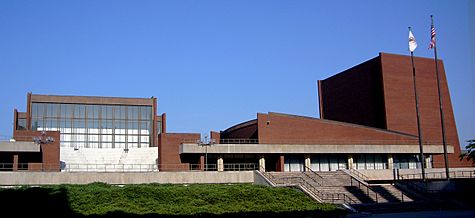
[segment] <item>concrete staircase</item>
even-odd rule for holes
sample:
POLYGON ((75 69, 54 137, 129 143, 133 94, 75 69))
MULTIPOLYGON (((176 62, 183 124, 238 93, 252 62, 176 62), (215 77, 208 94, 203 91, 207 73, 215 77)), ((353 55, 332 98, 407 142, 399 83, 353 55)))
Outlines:
POLYGON ((347 203, 352 205, 361 204, 391 203, 410 202, 413 200, 396 187, 390 184, 371 185, 363 181, 358 181, 349 174, 339 170, 340 171, 320 172, 314 172, 310 171, 302 172, 270 172, 266 173, 271 180, 277 185, 303 185, 310 186, 318 192, 315 195, 319 196, 320 200, 324 202, 335 203, 347 203))
POLYGON ((394 184, 369 184, 363 179, 357 176, 358 172, 353 173, 347 170, 341 170, 330 172, 315 172, 311 171, 301 172, 275 172, 259 173, 267 178, 268 183, 274 186, 296 186, 306 193, 311 197, 320 202, 339 204, 355 212, 374 213, 390 213, 406 211, 447 210, 473 208, 473 204, 465 203, 458 198, 448 195, 433 193, 425 193, 399 183, 394 184))

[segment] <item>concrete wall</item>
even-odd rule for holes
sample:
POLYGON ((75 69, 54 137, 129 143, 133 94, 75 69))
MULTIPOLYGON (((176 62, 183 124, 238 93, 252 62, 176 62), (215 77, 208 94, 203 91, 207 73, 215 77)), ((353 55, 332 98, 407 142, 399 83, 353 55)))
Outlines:
POLYGON ((41 172, 0 172, 0 185, 6 186, 15 185, 38 185, 61 184, 86 184, 96 182, 102 182, 110 184, 132 184, 155 183, 167 184, 165 183, 178 184, 207 183, 254 183, 254 171, 241 171, 239 172, 168 172, 132 173, 105 173, 89 172, 81 173, 41 172))

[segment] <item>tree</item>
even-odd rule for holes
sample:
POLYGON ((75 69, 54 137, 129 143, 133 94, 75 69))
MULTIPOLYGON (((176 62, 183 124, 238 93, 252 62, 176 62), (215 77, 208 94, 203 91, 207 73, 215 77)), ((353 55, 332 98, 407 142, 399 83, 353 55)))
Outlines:
POLYGON ((471 139, 473 140, 467 140, 468 144, 465 148, 467 149, 467 152, 460 155, 460 158, 461 160, 465 158, 469 161, 472 160, 473 163, 475 163, 475 139, 471 139))

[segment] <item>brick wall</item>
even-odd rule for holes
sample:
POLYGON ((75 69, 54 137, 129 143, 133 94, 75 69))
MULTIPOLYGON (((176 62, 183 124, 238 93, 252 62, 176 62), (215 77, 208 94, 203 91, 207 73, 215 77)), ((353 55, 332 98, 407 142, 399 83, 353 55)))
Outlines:
POLYGON ((353 144, 357 143, 372 144, 390 144, 401 143, 417 145, 417 137, 390 132, 374 128, 328 120, 297 116, 274 113, 267 114, 258 114, 259 138, 259 143, 263 144, 272 143, 277 143, 300 144, 304 143, 319 144, 353 144))
POLYGON ((200 134, 192 133, 162 133, 159 137, 160 144, 158 148, 159 156, 158 161, 159 159, 159 164, 160 170, 173 170, 181 167, 182 161, 179 152, 179 147, 181 143, 185 140, 196 140, 200 139, 200 134))
MULTIPOLYGON (((50 144, 45 144, 41 145, 41 155, 43 170, 48 171, 60 171, 60 131, 47 131, 46 134, 47 138, 49 136, 53 138, 54 142, 50 144)), ((41 136, 41 131, 35 131, 19 130, 14 133, 15 140, 20 141, 33 141, 33 137, 41 136)), ((28 164, 33 168, 30 170, 38 170, 38 163, 34 164, 28 164)))

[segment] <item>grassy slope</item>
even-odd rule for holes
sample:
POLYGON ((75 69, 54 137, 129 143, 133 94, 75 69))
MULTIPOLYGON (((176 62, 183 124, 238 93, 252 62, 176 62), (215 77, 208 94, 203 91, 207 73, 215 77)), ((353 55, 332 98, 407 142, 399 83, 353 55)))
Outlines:
POLYGON ((62 205, 69 208, 60 208, 60 210, 79 215, 105 215, 115 212, 140 215, 147 214, 174 215, 218 214, 233 214, 246 212, 253 213, 271 212, 276 213, 311 211, 333 214, 338 212, 335 206, 328 204, 318 204, 304 194, 294 189, 286 188, 272 188, 264 186, 243 184, 237 185, 165 185, 152 184, 142 185, 127 185, 122 187, 96 183, 87 185, 72 185, 46 186, 39 188, 25 188, 0 190, 0 198, 9 199, 13 196, 34 201, 41 201, 46 205, 62 205))

